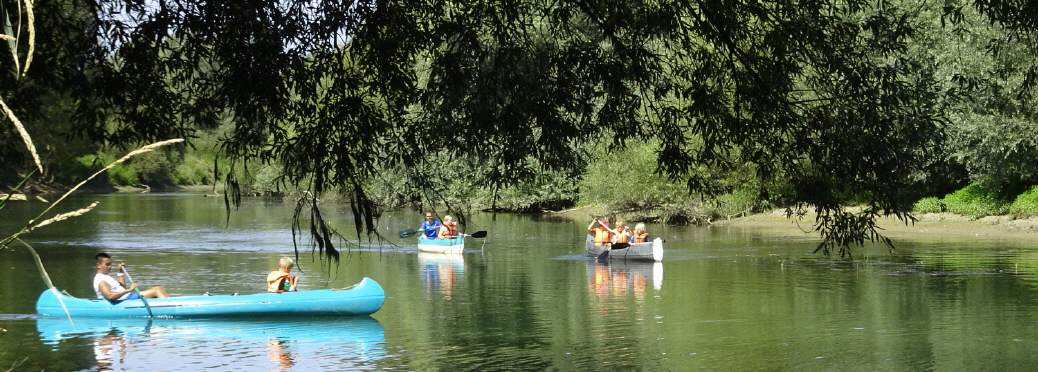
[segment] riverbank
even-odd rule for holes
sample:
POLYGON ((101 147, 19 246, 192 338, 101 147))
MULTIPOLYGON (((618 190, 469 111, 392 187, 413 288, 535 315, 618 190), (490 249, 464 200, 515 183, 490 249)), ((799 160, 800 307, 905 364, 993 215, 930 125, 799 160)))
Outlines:
MULTIPOLYGON (((978 219, 951 213, 922 213, 914 215, 918 220, 908 224, 894 217, 881 217, 878 222, 885 236, 895 239, 919 239, 937 241, 959 240, 964 241, 993 241, 991 240, 1038 242, 1038 217, 1018 218, 1009 215, 985 217, 978 219)), ((803 219, 787 218, 784 209, 777 209, 770 212, 754 214, 743 217, 711 221, 710 226, 727 226, 743 228, 752 228, 758 232, 774 236, 793 237, 816 240, 821 239, 813 227, 815 216, 810 213, 803 219)), ((562 217, 578 221, 590 220, 591 216, 610 215, 609 210, 599 206, 586 206, 545 215, 562 217)))
POLYGON ((223 189, 222 185, 218 187, 211 185, 186 185, 172 186, 161 188, 152 188, 145 185, 138 186, 114 186, 114 192, 123 193, 137 193, 160 192, 204 193, 205 194, 222 195, 223 189))
MULTIPOLYGON (((917 222, 907 224, 895 217, 881 217, 878 222, 885 236, 895 239, 918 239, 944 241, 950 240, 973 241, 1015 241, 1038 242, 1038 217, 1018 218, 1011 216, 991 216, 978 219, 971 219, 965 216, 949 213, 926 213, 915 215, 917 222)), ((751 227, 761 232, 782 236, 796 236, 817 239, 818 235, 813 229, 814 216, 810 214, 801 220, 786 218, 784 209, 775 211, 715 222, 715 226, 751 227)))

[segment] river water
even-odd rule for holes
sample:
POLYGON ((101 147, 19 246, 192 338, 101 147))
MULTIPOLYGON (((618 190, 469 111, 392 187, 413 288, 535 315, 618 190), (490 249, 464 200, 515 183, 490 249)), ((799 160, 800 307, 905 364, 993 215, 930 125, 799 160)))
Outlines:
MULTIPOLYGON (((469 219, 467 231, 488 230, 487 240, 469 239, 464 256, 418 254, 413 239, 397 239, 397 231, 418 225, 418 214, 401 212, 384 215, 380 222, 385 241, 365 241, 344 253, 339 264, 315 260, 305 248, 300 257, 303 289, 346 287, 366 276, 377 280, 386 290, 386 305, 370 318, 210 320, 79 320, 74 327, 63 319, 36 319, 34 302, 45 286, 25 248, 0 251, 0 370, 301 370, 513 370, 1023 370, 1037 366, 1038 246, 1004 241, 899 241, 895 254, 880 247, 859 248, 853 261, 812 255, 816 242, 811 234, 801 238, 776 238, 750 229, 649 226, 650 232, 667 239, 664 263, 596 263, 583 258, 584 223, 534 216, 476 214, 469 219)), ((281 255, 292 253, 291 204, 251 198, 228 217, 222 199, 189 194, 116 194, 78 197, 65 205, 68 210, 97 200, 102 203, 91 214, 38 230, 27 240, 38 249, 55 285, 75 296, 92 297, 93 254, 104 251, 127 263, 135 280, 145 286, 160 284, 175 295, 264 291, 264 279, 281 255)), ((40 204, 12 203, 0 212, 0 229, 5 234, 41 208, 40 204)), ((327 206, 325 212, 339 231, 354 231, 348 208, 327 206)))

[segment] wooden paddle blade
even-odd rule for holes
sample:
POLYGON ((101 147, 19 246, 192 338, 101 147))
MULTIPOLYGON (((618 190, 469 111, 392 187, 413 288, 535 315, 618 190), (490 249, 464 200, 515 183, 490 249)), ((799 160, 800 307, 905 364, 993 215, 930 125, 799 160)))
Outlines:
POLYGON ((418 231, 414 229, 404 229, 406 230, 401 230, 399 233, 400 238, 405 238, 416 234, 418 231))
POLYGON ((630 247, 630 244, 628 243, 615 243, 611 245, 611 249, 615 250, 618 249, 624 249, 630 247))
POLYGON ((476 238, 485 238, 487 235, 487 231, 484 231, 480 230, 482 231, 477 231, 469 235, 470 236, 476 238))

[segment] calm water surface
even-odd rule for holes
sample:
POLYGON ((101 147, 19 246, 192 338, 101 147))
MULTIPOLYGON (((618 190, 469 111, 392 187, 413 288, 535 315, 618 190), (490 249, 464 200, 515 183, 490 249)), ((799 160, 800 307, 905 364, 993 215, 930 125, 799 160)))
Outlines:
MULTIPOLYGON (((667 240, 665 263, 595 263, 583 258, 583 223, 537 217, 487 214, 472 216, 467 230, 489 230, 485 245, 471 239, 463 256, 418 254, 412 239, 396 239, 396 231, 419 224, 417 214, 397 213, 382 218, 385 242, 370 241, 351 248, 339 265, 313 260, 307 252, 301 258, 303 289, 345 287, 368 275, 382 284, 387 294, 385 306, 370 318, 215 320, 80 320, 73 326, 61 319, 35 319, 34 304, 44 285, 25 249, 0 251, 0 370, 259 370, 491 370, 495 369, 606 370, 1023 370, 1038 365, 1038 327, 1033 326, 1038 304, 1038 247, 1009 242, 901 241, 894 255, 879 247, 864 248, 854 260, 829 259, 811 254, 815 243, 809 239, 773 238, 748 229, 649 227, 667 240)), ((66 205, 68 209, 99 199, 101 206, 89 215, 39 230, 30 241, 40 252, 56 286, 76 296, 92 297, 93 254, 104 250, 127 262, 137 283, 165 286, 174 295, 263 291, 265 277, 280 255, 291 252, 291 205, 254 199, 226 219, 222 199, 183 194, 84 196, 66 205)), ((42 206, 13 202, 0 213, 0 229, 6 233, 42 206)), ((328 208, 335 228, 352 231, 348 209, 328 208)))

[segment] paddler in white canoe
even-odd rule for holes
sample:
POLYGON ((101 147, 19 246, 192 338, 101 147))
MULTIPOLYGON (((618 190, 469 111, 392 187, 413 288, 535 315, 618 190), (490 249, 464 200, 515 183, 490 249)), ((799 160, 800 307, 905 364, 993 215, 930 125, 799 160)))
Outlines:
POLYGON ((651 241, 643 223, 637 224, 633 232, 626 228, 621 220, 614 227, 610 227, 608 217, 601 217, 593 221, 587 228, 586 249, 588 255, 600 259, 617 259, 662 261, 663 255, 663 240, 657 237, 651 241))

